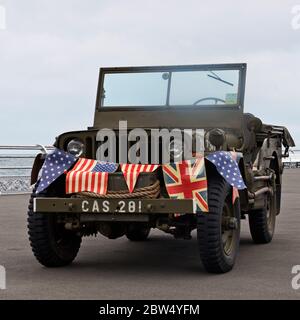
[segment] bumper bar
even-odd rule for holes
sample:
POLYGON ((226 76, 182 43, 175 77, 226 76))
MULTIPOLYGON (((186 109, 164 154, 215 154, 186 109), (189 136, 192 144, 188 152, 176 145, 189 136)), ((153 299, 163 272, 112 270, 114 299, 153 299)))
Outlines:
POLYGON ((106 199, 84 198, 35 198, 34 201, 33 211, 41 213, 80 213, 84 214, 113 213, 136 214, 170 214, 179 213, 192 214, 196 212, 193 200, 191 199, 184 199, 180 200, 174 199, 106 199))

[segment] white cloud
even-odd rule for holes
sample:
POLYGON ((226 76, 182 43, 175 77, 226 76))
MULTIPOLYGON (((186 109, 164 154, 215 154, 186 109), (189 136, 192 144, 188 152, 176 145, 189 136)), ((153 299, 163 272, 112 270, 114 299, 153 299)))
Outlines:
POLYGON ((98 66, 146 65, 241 62, 248 62, 248 74, 246 92, 246 110, 262 117, 264 121, 285 125, 292 128, 292 132, 300 143, 300 133, 297 128, 300 112, 297 104, 299 100, 300 66, 300 32, 291 28, 291 9, 295 1, 257 1, 246 2, 229 0, 225 1, 168 0, 162 1, 130 0, 100 1, 92 0, 88 2, 70 0, 62 1, 0 1, 6 8, 8 30, 0 31, 0 100, 1 114, 0 143, 51 143, 55 135, 67 130, 83 129, 92 124, 98 72, 98 66))

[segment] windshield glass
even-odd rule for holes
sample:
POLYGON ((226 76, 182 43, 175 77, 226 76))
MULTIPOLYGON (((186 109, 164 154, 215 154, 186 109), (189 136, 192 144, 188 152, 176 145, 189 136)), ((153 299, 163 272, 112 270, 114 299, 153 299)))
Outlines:
POLYGON ((106 107, 130 107, 171 106, 214 105, 238 105, 240 70, 206 70, 184 71, 150 72, 132 72, 128 73, 122 72, 105 73, 101 93, 101 98, 100 105, 106 107))

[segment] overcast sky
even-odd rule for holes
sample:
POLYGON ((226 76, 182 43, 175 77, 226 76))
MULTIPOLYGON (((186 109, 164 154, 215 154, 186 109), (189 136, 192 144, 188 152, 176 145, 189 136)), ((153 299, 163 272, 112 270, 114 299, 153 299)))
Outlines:
POLYGON ((300 29, 292 29, 292 8, 296 5, 300 5, 300 0, 232 1, 178 0, 91 0, 87 1, 71 0, 58 1, 34 0, 20 1, 14 0, 0 0, 0 4, 6 8, 6 30, 0 30, 0 144, 31 144, 35 143, 52 144, 55 136, 65 131, 83 129, 92 126, 99 66, 108 66, 227 63, 232 62, 244 62, 248 64, 245 110, 261 117, 264 122, 287 126, 300 147, 300 29))

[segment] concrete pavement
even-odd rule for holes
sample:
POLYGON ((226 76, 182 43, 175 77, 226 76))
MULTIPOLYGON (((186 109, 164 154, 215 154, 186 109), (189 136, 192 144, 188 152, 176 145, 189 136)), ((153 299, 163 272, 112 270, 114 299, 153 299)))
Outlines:
POLYGON ((272 243, 268 245, 254 245, 249 234, 247 221, 243 221, 240 253, 234 270, 228 274, 220 275, 207 274, 201 265, 197 249, 197 244, 194 232, 192 241, 177 240, 159 231, 152 231, 149 241, 142 243, 131 243, 124 237, 117 240, 109 240, 99 235, 97 238, 85 238, 78 256, 74 263, 70 266, 58 269, 47 269, 38 264, 32 254, 27 238, 26 211, 28 196, 0 196, 0 264, 6 268, 7 276, 7 290, 0 290, 0 299, 270 299, 300 299, 300 290, 294 290, 291 285, 292 276, 291 272, 293 265, 300 265, 300 169, 285 170, 281 214, 278 218, 276 234, 272 243))

